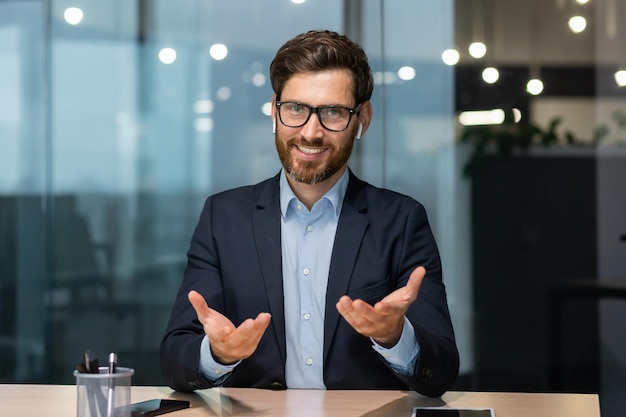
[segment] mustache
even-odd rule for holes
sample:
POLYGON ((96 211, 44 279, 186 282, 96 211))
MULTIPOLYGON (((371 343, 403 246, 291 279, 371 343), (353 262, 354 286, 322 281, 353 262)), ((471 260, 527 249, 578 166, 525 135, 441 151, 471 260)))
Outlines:
POLYGON ((324 140, 321 138, 312 140, 308 140, 302 136, 298 139, 295 138, 290 141, 290 144, 295 145, 300 145, 308 147, 323 147, 324 145, 324 140))

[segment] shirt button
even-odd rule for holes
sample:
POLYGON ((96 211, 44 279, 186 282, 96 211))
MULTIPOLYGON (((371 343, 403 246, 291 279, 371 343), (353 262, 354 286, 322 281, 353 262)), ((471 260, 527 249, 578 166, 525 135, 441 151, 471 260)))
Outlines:
POLYGON ((306 360, 306 364, 308 365, 312 365, 313 363, 313 359, 311 358, 307 358, 306 360))
POLYGON ((300 204, 297 205, 297 210, 301 211, 303 208, 304 207, 300 204))
POLYGON ((307 276, 310 274, 310 270, 307 268, 306 267, 303 271, 303 273, 306 277, 307 276))
POLYGON ((310 320, 311 316, 309 313, 305 313, 303 316, 304 319, 306 320, 310 320))
POLYGON ((310 225, 309 226, 308 225, 306 229, 308 232, 312 232, 314 229, 314 227, 310 225))

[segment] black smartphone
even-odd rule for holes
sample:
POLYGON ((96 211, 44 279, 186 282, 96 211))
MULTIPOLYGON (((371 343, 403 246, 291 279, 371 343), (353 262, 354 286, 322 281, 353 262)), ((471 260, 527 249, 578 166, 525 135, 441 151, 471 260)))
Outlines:
POLYGON ((414 408, 412 417, 496 417, 493 408, 458 408, 436 407, 417 407, 414 408))
POLYGON ((190 402, 181 400, 155 399, 131 404, 131 417, 149 417, 156 416, 175 411, 187 408, 190 406, 190 402))

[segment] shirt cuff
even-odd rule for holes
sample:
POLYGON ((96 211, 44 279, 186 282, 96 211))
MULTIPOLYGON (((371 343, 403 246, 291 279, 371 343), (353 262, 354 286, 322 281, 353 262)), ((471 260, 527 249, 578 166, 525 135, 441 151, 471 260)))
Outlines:
POLYGON ((200 359, 198 369, 205 377, 215 384, 224 379, 241 361, 239 361, 233 364, 225 365, 218 363, 211 354, 210 343, 207 336, 205 335, 202 340, 200 348, 200 359))
POLYGON ((412 375, 416 365, 420 350, 419 345, 415 336, 414 328, 408 319, 404 316, 404 321, 402 333, 400 339, 396 345, 388 349, 378 344, 371 338, 374 350, 380 354, 389 364, 392 369, 397 372, 404 375, 412 375))

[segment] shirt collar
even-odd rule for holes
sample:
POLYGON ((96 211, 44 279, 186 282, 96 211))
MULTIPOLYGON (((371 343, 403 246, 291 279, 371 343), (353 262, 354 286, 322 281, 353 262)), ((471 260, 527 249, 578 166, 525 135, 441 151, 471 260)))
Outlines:
MULTIPOLYGON (((346 193, 349 177, 349 171, 347 168, 339 179, 333 186, 320 200, 325 198, 333 205, 336 218, 340 214, 344 198, 346 193)), ((297 199, 286 178, 286 174, 283 168, 281 169, 280 182, 280 203, 282 216, 285 218, 289 204, 293 199, 297 200, 297 199)))

